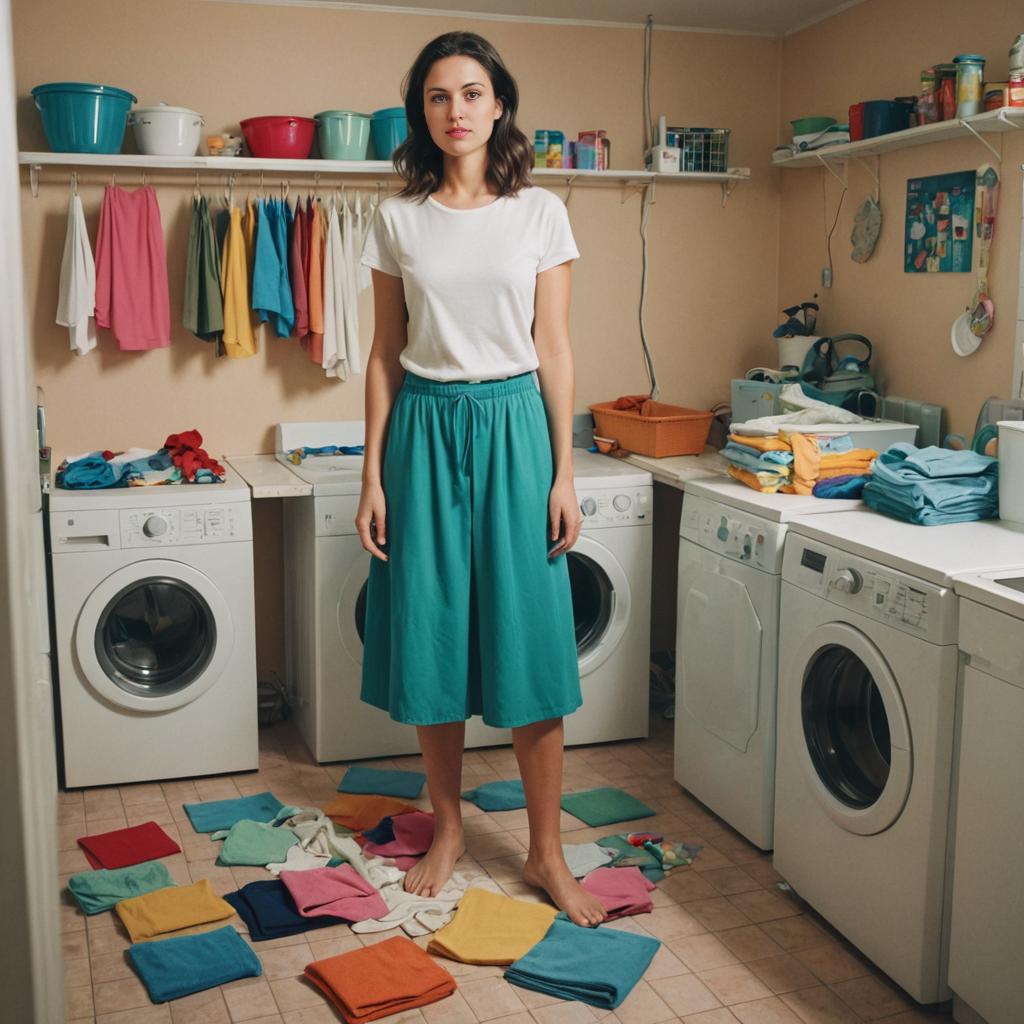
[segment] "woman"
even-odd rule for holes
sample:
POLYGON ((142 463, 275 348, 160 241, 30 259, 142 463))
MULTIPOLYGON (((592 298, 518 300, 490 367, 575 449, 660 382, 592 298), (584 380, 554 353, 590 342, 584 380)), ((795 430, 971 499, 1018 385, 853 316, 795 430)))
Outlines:
POLYGON ((598 924, 605 915, 600 903, 574 880, 563 858, 559 830, 564 716, 581 704, 566 554, 578 538, 580 518, 572 477, 573 366, 567 328, 571 261, 578 256, 563 203, 550 193, 528 186, 532 147, 515 124, 518 88, 493 47, 478 35, 458 31, 437 37, 420 52, 404 83, 409 135, 393 156, 406 187, 379 207, 364 249, 362 262, 373 269, 376 329, 366 369, 366 435, 362 493, 356 523, 363 545, 373 555, 367 597, 362 699, 417 727, 436 822, 431 850, 406 876, 406 890, 426 896, 440 891, 465 848, 459 800, 466 717, 480 713, 488 725, 511 728, 527 801, 531 843, 523 874, 580 925, 598 924))

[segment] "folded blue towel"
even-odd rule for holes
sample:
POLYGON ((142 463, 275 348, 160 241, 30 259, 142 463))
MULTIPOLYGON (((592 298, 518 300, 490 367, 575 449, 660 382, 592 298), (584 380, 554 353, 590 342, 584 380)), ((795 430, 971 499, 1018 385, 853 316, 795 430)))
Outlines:
POLYGON ((473 803, 485 811, 499 811, 517 809, 526 807, 526 800, 521 779, 489 782, 462 793, 462 798, 473 803))
POLYGON ((230 925, 211 932, 138 943, 128 948, 127 955, 154 1003, 164 1002, 221 985, 241 978, 259 976, 263 972, 260 960, 248 945, 230 925))
POLYGON ((581 1001, 605 1009, 614 1009, 620 1005, 643 975, 659 948, 660 942, 653 937, 607 928, 584 928, 556 918, 542 940, 505 971, 505 979, 513 984, 561 998, 581 1001))
POLYGON ((283 882, 279 880, 250 882, 238 891, 226 894, 223 898, 236 910, 246 925, 252 941, 262 941, 295 935, 311 930, 346 923, 345 919, 326 916, 309 918, 299 915, 294 901, 283 882))
POLYGON ((382 770, 356 765, 350 767, 337 786, 339 792, 393 796, 408 799, 414 799, 419 797, 426 779, 425 774, 419 772, 402 770, 382 770))
POLYGON ((196 832, 205 833, 229 829, 239 820, 252 820, 262 822, 272 822, 284 806, 271 792, 265 792, 249 796, 224 800, 190 804, 182 804, 196 832))
POLYGON ((758 449, 733 441, 729 441, 723 450, 723 454, 738 452, 761 460, 765 463, 776 463, 782 465, 790 465, 794 460, 793 452, 786 451, 770 451, 764 452, 758 449))
POLYGON ((851 499, 861 497, 864 487, 871 479, 871 475, 848 474, 817 481, 812 491, 813 496, 825 499, 851 499))
POLYGON ((68 881, 68 887, 84 913, 90 915, 110 910, 118 901, 176 885, 164 863, 160 861, 148 861, 123 868, 92 870, 73 875, 68 881))
POLYGON ((793 460, 793 454, 785 452, 758 453, 752 454, 742 446, 729 442, 722 451, 723 456, 735 465, 753 472, 769 473, 782 477, 788 477, 790 473, 788 466, 793 460), (768 455, 779 455, 788 457, 784 459, 769 459, 768 455))

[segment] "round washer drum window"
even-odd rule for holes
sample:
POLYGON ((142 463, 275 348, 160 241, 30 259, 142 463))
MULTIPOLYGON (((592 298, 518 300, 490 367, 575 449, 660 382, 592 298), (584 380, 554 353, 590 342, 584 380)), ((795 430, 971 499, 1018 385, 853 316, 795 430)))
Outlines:
POLYGON ((215 651, 217 639, 216 624, 208 603, 196 590, 181 580, 152 577, 131 583, 110 600, 97 622, 95 640, 96 655, 105 674, 122 690, 142 697, 155 698, 177 693, 191 684, 203 673, 215 651))
POLYGON ((845 647, 831 644, 816 653, 805 674, 802 696, 802 720, 808 751, 818 776, 833 796, 849 807, 862 809, 872 806, 880 797, 888 779, 891 761, 890 729, 881 694, 869 670, 857 656, 845 647))
POLYGON ((568 551, 567 558, 572 598, 577 650, 580 656, 584 656, 603 638, 611 621, 613 588, 608 575, 598 563, 587 556, 574 551, 568 551))

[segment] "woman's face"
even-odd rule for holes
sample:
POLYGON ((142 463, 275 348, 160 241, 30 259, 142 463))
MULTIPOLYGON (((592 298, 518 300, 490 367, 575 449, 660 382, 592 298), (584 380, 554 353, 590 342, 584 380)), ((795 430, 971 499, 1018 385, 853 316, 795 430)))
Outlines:
POLYGON ((495 95, 488 73, 479 63, 470 57, 460 55, 440 59, 431 66, 424 83, 424 112, 427 126, 434 142, 443 152, 452 156, 462 157, 485 146, 492 133, 495 122, 503 113, 503 104, 495 95))

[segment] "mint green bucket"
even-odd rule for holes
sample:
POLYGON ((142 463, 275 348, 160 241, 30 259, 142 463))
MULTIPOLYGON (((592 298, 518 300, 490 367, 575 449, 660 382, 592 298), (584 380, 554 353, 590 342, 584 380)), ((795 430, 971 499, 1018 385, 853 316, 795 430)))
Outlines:
POLYGON ((346 110, 326 110, 315 115, 320 154, 323 159, 336 160, 366 160, 369 143, 371 119, 369 115, 346 110))
POLYGON ((408 133, 408 126, 404 106, 379 109, 372 114, 371 133, 377 160, 390 160, 394 151, 405 139, 408 133))

